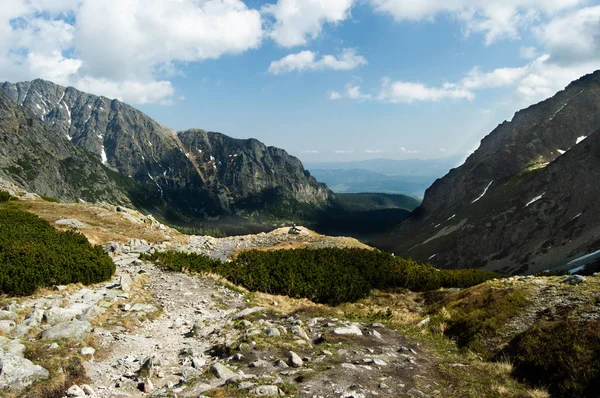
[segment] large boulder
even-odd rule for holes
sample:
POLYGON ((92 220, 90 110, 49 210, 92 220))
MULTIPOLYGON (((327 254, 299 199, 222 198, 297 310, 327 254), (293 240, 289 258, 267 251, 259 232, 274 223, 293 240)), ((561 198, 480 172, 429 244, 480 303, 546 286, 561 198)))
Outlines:
POLYGON ((14 392, 22 391, 37 381, 49 378, 49 372, 39 365, 35 365, 30 361, 20 356, 6 352, 0 349, 0 373, 0 391, 4 390, 14 392))
POLYGON ((46 311, 45 310, 44 316, 49 325, 55 325, 59 323, 70 321, 83 313, 83 308, 67 308, 53 307, 46 311))
POLYGON ((75 320, 68 322, 63 322, 56 325, 47 330, 43 333, 42 338, 48 340, 59 340, 63 339, 77 341, 85 339, 91 330, 91 324, 86 321, 75 320))

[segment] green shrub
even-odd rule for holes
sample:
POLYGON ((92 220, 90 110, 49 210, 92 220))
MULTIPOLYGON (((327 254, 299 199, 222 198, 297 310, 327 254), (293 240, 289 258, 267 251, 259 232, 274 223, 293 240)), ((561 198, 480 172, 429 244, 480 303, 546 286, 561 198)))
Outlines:
POLYGON ((462 270, 458 271, 440 270, 428 265, 419 264, 413 261, 395 257, 385 252, 356 249, 325 248, 321 249, 308 249, 261 251, 255 250, 242 252, 233 262, 222 263, 201 255, 172 252, 156 253, 146 258, 155 261, 164 268, 176 271, 188 270, 201 273, 208 272, 218 273, 229 280, 250 290, 296 297, 303 297, 319 303, 335 305, 345 302, 352 302, 367 296, 373 288, 382 289, 404 288, 416 291, 424 291, 446 287, 468 287, 499 276, 498 274, 474 270, 462 270))
POLYGON ((570 321, 541 322, 515 338, 510 344, 504 354, 512 357, 515 363, 514 375, 536 386, 548 386, 549 391, 555 396, 568 397, 600 397, 600 321, 578 322, 570 321))
POLYGON ((38 195, 45 201, 55 203, 59 203, 59 200, 53 197, 48 196, 44 195, 38 195))
POLYGON ((96 283, 109 279, 115 271, 115 265, 99 245, 91 246, 86 237, 75 231, 59 232, 44 220, 23 210, 0 208, 0 293, 15 295, 30 295, 39 287, 58 285, 80 282, 84 284, 96 283))
POLYGON ((13 196, 8 192, 4 191, 0 191, 0 203, 5 202, 16 200, 17 200, 17 198, 13 196))
MULTIPOLYGON (((498 330, 528 305, 529 299, 524 291, 516 289, 500 289, 485 285, 450 295, 434 305, 431 312, 435 312, 443 307, 450 313, 450 319, 438 319, 447 324, 444 334, 454 339, 459 347, 468 348, 488 357, 492 355, 484 345, 484 340, 495 336, 498 330)), ((432 328, 438 320, 435 316, 432 322, 432 328)))

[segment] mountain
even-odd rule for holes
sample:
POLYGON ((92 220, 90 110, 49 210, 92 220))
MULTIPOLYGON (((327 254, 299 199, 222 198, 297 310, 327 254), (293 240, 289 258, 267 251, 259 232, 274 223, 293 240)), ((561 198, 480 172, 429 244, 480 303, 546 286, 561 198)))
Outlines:
POLYGON ((327 184, 331 190, 337 193, 376 193, 399 194, 422 198, 425 191, 439 176, 409 176, 387 175, 368 170, 360 169, 309 169, 312 175, 319 180, 327 184))
POLYGON ((0 92, 0 161, 0 178, 12 180, 28 190, 52 197, 61 198, 72 201, 106 201, 114 203, 129 203, 124 185, 119 182, 119 176, 98 162, 92 154, 74 145, 64 136, 57 135, 54 129, 28 108, 19 106, 4 94, 0 92))
POLYGON ((400 254, 447 268, 482 267, 489 269, 523 273, 561 267, 576 258, 600 248, 600 209, 598 204, 600 169, 600 70, 574 82, 553 97, 516 113, 512 121, 503 123, 482 140, 480 146, 463 164, 435 182, 426 192, 422 205, 392 234, 382 237, 382 245, 400 254))
MULTIPOLYGON (((56 140, 68 141, 90 153, 97 161, 144 190, 137 196, 137 204, 146 207, 151 203, 156 207, 173 214, 189 217, 210 218, 222 215, 284 216, 303 215, 329 205, 332 195, 325 185, 317 182, 303 167, 301 162, 281 149, 266 146, 255 139, 238 140, 219 133, 196 130, 176 132, 160 124, 141 112, 119 101, 84 93, 72 87, 64 87, 40 79, 29 82, 3 83, 0 88, 13 101, 31 112, 53 132, 56 140)), ((68 196, 56 193, 62 199, 68 196)))
POLYGON ((387 159, 374 159, 351 162, 333 162, 305 163, 306 168, 320 181, 325 182, 335 193, 354 193, 375 192, 401 194, 422 198, 426 189, 438 178, 443 176, 453 167, 460 163, 465 158, 455 157, 435 159, 407 159, 403 160, 387 159))

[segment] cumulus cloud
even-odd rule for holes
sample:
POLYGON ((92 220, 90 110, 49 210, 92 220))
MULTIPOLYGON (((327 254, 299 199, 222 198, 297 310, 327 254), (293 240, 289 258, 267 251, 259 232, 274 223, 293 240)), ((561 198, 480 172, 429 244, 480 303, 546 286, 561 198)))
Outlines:
POLYGON ((334 150, 334 153, 337 154, 353 154, 354 152, 354 150, 334 150))
POLYGON ((368 149, 363 152, 370 154, 382 154, 385 152, 382 150, 378 149, 372 150, 374 149, 368 149))
POLYGON ((473 32, 485 34, 485 44, 489 45, 500 39, 515 39, 519 37, 520 31, 543 16, 551 16, 557 13, 586 3, 586 0, 505 0, 501 1, 477 0, 450 0, 446 1, 430 0, 368 0, 377 11, 391 15, 398 21, 433 21, 438 15, 448 15, 461 22, 467 35, 473 32))
POLYGON ((8 0, 0 17, 0 80, 27 80, 39 77, 136 103, 156 102, 168 103, 175 92, 170 82, 159 78, 174 70, 177 63, 193 62, 218 58, 225 54, 237 54, 259 46, 264 34, 260 12, 249 8, 240 0, 181 0, 174 2, 155 0, 136 1, 132 0, 34 0, 28 1, 8 0))
POLYGON ((355 49, 351 48, 345 48, 338 57, 331 55, 325 55, 318 59, 316 53, 307 50, 295 54, 291 54, 279 60, 271 62, 268 72, 276 75, 295 71, 342 70, 351 70, 357 67, 368 63, 364 57, 357 54, 355 49))
POLYGON ((343 98, 343 94, 337 91, 333 90, 329 92, 329 99, 333 100, 337 100, 343 98))
POLYGON ((275 20, 270 29, 268 34, 275 42, 281 46, 288 47, 307 44, 309 40, 314 39, 321 33, 324 24, 337 24, 347 19, 350 15, 350 11, 353 4, 354 0, 278 0, 276 4, 269 4, 264 6, 261 11, 267 16, 271 17, 275 20))
POLYGON ((302 152, 302 153, 309 154, 318 154, 321 152, 318 150, 305 150, 303 151, 302 152))
POLYGON ((436 102, 445 99, 464 99, 471 100, 474 98, 474 94, 466 89, 451 83, 446 83, 440 87, 430 87, 417 82, 394 81, 386 77, 383 79, 381 89, 377 97, 379 100, 394 103, 412 103, 418 101, 427 101, 436 102))
POLYGON ((520 54, 521 58, 528 60, 530 60, 535 59, 538 55, 537 49, 535 47, 531 47, 521 46, 520 49, 520 54))

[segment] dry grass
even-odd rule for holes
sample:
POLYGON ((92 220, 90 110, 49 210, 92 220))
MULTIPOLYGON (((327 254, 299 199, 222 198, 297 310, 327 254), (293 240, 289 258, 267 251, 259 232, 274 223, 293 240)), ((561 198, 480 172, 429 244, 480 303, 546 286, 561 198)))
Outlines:
MULTIPOLYGON (((149 225, 141 222, 133 222, 130 218, 136 218, 124 213, 116 212, 114 206, 98 204, 62 203, 57 203, 42 201, 30 201, 26 202, 19 202, 19 206, 39 216, 54 225, 55 221, 65 218, 74 218, 91 226, 80 230, 92 244, 102 244, 108 241, 120 241, 125 242, 130 237, 144 239, 151 243, 156 243, 168 240, 184 241, 183 235, 171 229, 168 235, 149 225)), ((62 227, 56 226, 60 229, 69 229, 62 227)))

